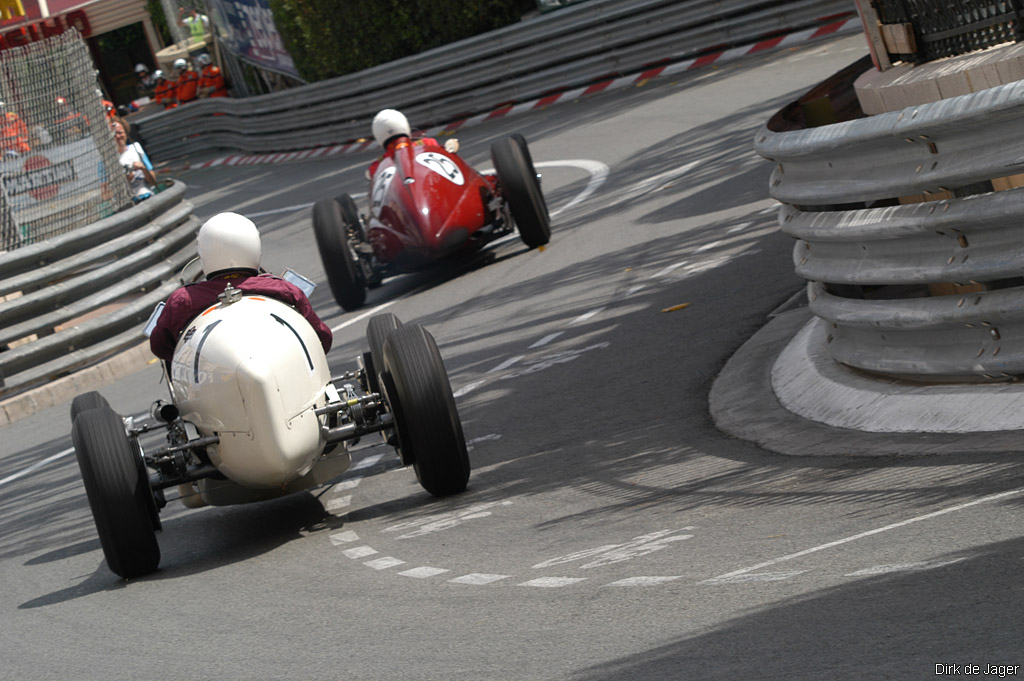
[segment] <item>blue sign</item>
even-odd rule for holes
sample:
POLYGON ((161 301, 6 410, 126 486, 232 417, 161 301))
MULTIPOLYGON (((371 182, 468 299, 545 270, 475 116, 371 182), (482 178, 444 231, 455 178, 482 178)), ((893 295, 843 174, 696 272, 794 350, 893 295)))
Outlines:
POLYGON ((222 46, 228 49, 237 56, 262 68, 300 78, 292 59, 286 50, 274 23, 268 0, 208 0, 208 6, 214 20, 214 25, 222 46))

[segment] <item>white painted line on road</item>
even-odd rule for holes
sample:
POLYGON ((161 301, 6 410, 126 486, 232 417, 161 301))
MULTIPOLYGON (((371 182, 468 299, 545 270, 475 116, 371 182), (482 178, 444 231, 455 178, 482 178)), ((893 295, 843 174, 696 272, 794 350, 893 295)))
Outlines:
POLYGON ((510 576, 508 575, 473 573, 449 580, 447 581, 451 583, 477 585, 484 585, 506 579, 510 576))
POLYGON ((485 383, 486 383, 486 380, 478 380, 463 387, 457 390, 453 393, 453 397, 457 398, 465 395, 471 392, 485 383))
POLYGON ((398 573, 399 575, 422 579, 433 577, 445 573, 450 572, 450 570, 446 569, 424 566, 403 571, 398 573))
POLYGON ((271 215, 289 212, 293 212, 310 208, 313 204, 313 202, 307 202, 309 203, 300 204, 262 211, 246 214, 251 219, 271 215))
POLYGON ((384 557, 366 562, 363 564, 377 570, 383 570, 398 566, 399 565, 405 564, 405 561, 390 556, 388 557, 384 557))
POLYGON ((715 584, 738 583, 780 581, 785 580, 808 571, 806 570, 799 570, 795 571, 774 572, 758 573, 749 573, 731 576, 723 576, 714 578, 700 582, 702 584, 715 584))
POLYGON ((682 261, 677 263, 670 265, 657 272, 649 277, 653 279, 659 278, 665 275, 670 273, 676 269, 689 263, 686 261, 682 261))
POLYGON ((355 478, 344 480, 334 485, 332 489, 336 491, 340 491, 352 489, 358 486, 361 482, 363 478, 361 477, 355 477, 355 478))
POLYGON ((495 441, 501 439, 501 434, 489 434, 477 437, 467 441, 467 445, 474 444, 481 442, 490 441, 495 441))
POLYGON ((969 508, 978 505, 1021 494, 1024 488, 1019 488, 1014 490, 993 494, 968 502, 864 532, 831 542, 780 557, 752 566, 731 572, 705 581, 710 582, 719 581, 731 577, 753 572, 757 570, 823 550, 919 522, 969 508))
POLYGON ((397 302, 400 299, 395 299, 378 305, 374 308, 331 328, 331 332, 336 332, 366 318, 371 316, 383 310, 397 302))
POLYGON ((645 285, 636 285, 629 288, 626 292, 626 296, 628 297, 640 292, 645 289, 645 285))
POLYGON ((333 534, 329 537, 333 545, 337 546, 345 543, 349 543, 360 540, 358 536, 354 531, 344 531, 344 532, 333 534))
POLYGON ((850 577, 868 576, 901 572, 908 572, 929 570, 954 564, 966 560, 966 557, 944 560, 937 560, 903 564, 878 565, 844 575, 850 577))
POLYGON ((340 509, 350 506, 352 498, 350 494, 345 496, 335 498, 328 501, 325 507, 327 511, 332 513, 340 509))
POLYGON ((568 323, 570 326, 582 323, 592 318, 597 315, 605 309, 605 307, 600 307, 585 313, 577 317, 568 323))
POLYGON ((548 344, 563 334, 565 332, 557 332, 548 335, 537 341, 528 347, 531 349, 534 348, 541 347, 548 344))
POLYGON ((639 576, 619 580, 605 585, 606 586, 644 586, 661 584, 677 580, 682 578, 682 576, 639 576))
POLYGON ((361 459, 351 466, 350 470, 358 470, 371 467, 379 462, 384 456, 383 454, 377 454, 361 459))
POLYGON ((524 356, 520 355, 508 359, 488 371, 488 373, 495 373, 503 370, 510 367, 524 358, 524 356))
POLYGON ((356 559, 362 558, 379 553, 376 549, 368 546, 360 546, 342 552, 347 558, 356 559))
POLYGON ((32 473, 50 463, 66 456, 74 452, 74 448, 70 447, 40 461, 17 473, 8 476, 0 480, 0 486, 24 477, 32 473))
POLYGON ((606 181, 610 168, 605 164, 597 161, 574 159, 545 162, 539 162, 534 164, 536 168, 567 166, 580 168, 590 173, 591 176, 586 187, 570 201, 558 209, 550 212, 550 217, 555 217, 585 200, 591 195, 606 181))
POLYGON ((695 249, 694 253, 700 253, 709 250, 718 246, 723 242, 719 240, 718 241, 714 241, 707 244, 701 246, 695 249))
POLYGON ((587 578, 550 577, 533 579, 519 584, 517 586, 523 586, 547 588, 557 588, 572 585, 583 581, 587 578))

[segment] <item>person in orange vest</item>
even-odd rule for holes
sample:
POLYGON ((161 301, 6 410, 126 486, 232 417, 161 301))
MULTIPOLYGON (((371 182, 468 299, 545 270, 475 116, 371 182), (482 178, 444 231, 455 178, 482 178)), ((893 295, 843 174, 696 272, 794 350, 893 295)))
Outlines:
POLYGON ((0 143, 4 156, 18 156, 31 152, 29 141, 29 131, 23 120, 15 113, 8 110, 6 104, 0 100, 0 143))
POLYGON ((228 96, 226 84, 225 80, 221 71, 218 67, 212 64, 209 54, 203 53, 197 56, 197 63, 202 67, 199 85, 199 96, 203 98, 212 97, 224 97, 228 96))
POLYGON ((187 60, 180 58, 174 61, 173 65, 178 74, 175 98, 176 97, 178 105, 182 105, 197 99, 198 95, 199 79, 199 75, 194 71, 190 69, 187 60))
POLYGON ((69 140, 77 139, 87 134, 89 129, 89 121, 88 117, 72 108, 66 97, 58 96, 56 100, 56 114, 53 125, 53 130, 59 137, 69 140))
POLYGON ((96 93, 100 99, 108 122, 117 116, 117 112, 114 104, 105 98, 103 91, 97 88, 96 93))
POLYGON ((157 69, 153 74, 155 82, 154 97, 155 102, 162 105, 166 109, 172 108, 177 105, 176 96, 176 82, 167 79, 162 70, 157 69))

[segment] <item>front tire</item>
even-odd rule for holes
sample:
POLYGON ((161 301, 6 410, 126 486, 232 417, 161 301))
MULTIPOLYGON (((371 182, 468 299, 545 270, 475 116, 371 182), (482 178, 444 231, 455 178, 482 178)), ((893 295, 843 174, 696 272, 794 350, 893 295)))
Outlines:
POLYGON ((133 450, 120 417, 108 407, 100 406, 77 413, 72 429, 72 438, 84 485, 105 558, 111 571, 126 580, 154 572, 159 566, 160 551, 150 510, 154 503, 146 469, 133 450))
POLYGON ((364 364, 367 374, 367 381, 371 392, 381 393, 380 372, 384 369, 383 356, 383 349, 386 338, 390 332, 402 326, 402 322, 392 313, 385 313, 374 316, 369 320, 366 333, 369 349, 368 355, 364 355, 364 364))
POLYGON ((445 496, 465 491, 470 473, 470 465, 464 435, 447 374, 434 339, 422 326, 411 324, 393 330, 384 342, 383 355, 385 370, 382 376, 385 391, 396 421, 400 453, 404 462, 411 460, 421 486, 433 496, 445 496))
POLYGON ((313 226, 318 249, 331 290, 338 305, 348 312, 363 306, 367 293, 365 284, 362 279, 356 258, 349 241, 342 205, 335 199, 325 199, 314 203, 313 214, 313 226))
POLYGON ((511 211, 523 242, 531 249, 547 244, 550 240, 550 221, 548 211, 527 148, 524 152, 525 140, 520 136, 503 138, 491 146, 491 155, 501 187, 502 194, 511 211))

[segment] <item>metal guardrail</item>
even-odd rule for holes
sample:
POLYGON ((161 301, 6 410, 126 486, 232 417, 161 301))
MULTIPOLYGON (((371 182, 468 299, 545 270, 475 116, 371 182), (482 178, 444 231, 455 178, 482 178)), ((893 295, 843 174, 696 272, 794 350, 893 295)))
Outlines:
POLYGON ((371 117, 382 108, 400 108, 419 127, 426 128, 575 87, 587 85, 611 76, 638 72, 654 64, 675 61, 793 30, 822 24, 826 17, 852 13, 850 0, 593 0, 375 68, 282 92, 240 100, 207 100, 132 120, 151 156, 164 160, 219 147, 250 152, 288 151, 350 141, 367 136, 371 117))
POLYGON ((0 303, 0 348, 23 338, 22 343, 0 352, 0 397, 52 380, 143 341, 142 326, 155 306, 178 286, 177 274, 195 254, 195 235, 199 226, 190 203, 184 200, 185 185, 176 181, 168 189, 125 211, 79 230, 0 255, 0 270, 6 275, 0 282, 0 295, 22 294, 0 303), (116 309, 88 318, 90 313, 117 302, 116 309))
MULTIPOLYGON (((809 129, 775 133, 766 126, 755 136, 755 151, 777 164, 770 181, 770 194, 785 204, 779 213, 782 231, 798 240, 793 254, 796 273, 808 280, 810 309, 828 324, 828 348, 835 360, 860 369, 927 380, 1014 380, 1024 373, 1024 200, 1024 189, 994 190, 991 181, 1024 172, 1024 81, 877 116, 809 129), (900 204, 900 199, 921 201, 925 192, 944 192, 945 199, 900 204)), ((1022 181, 997 181, 998 186, 1022 186, 1022 181)))

